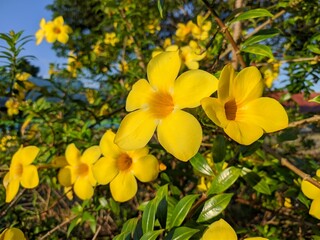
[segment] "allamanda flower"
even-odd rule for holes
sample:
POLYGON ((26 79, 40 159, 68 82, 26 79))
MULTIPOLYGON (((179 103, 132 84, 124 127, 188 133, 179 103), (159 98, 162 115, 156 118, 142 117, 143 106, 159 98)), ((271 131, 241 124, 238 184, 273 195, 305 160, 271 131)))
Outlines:
POLYGON ((132 89, 127 98, 126 105, 126 111, 132 111, 122 121, 115 138, 115 143, 121 148, 128 150, 132 150, 141 148, 145 146, 151 138, 157 128, 157 136, 160 143, 166 150, 180 160, 187 161, 196 154, 200 146, 202 139, 202 130, 200 124, 193 115, 182 110, 185 108, 193 108, 199 106, 201 99, 212 94, 217 89, 218 81, 213 75, 201 70, 191 70, 182 74, 176 79, 180 68, 181 62, 178 52, 164 52, 151 59, 147 67, 147 73, 149 81, 141 79, 134 84, 132 89))
POLYGON ((190 20, 186 23, 188 24, 178 23, 177 25, 177 29, 175 33, 175 34, 178 38, 179 40, 183 41, 186 37, 192 30, 196 25, 190 20))
POLYGON ((4 230, 0 235, 0 240, 26 240, 26 239, 23 232, 20 229, 16 228, 8 228, 4 230))
POLYGON ((54 43, 52 42, 58 41, 64 44, 67 43, 68 39, 69 39, 69 35, 72 31, 72 30, 69 26, 64 24, 64 20, 62 16, 60 16, 51 21, 49 21, 45 26, 45 34, 46 38, 49 43, 54 43))
POLYGON ((231 138, 241 144, 248 145, 259 139, 263 135, 264 131, 268 133, 280 130, 287 127, 288 123, 288 116, 281 104, 274 99, 266 97, 261 97, 263 90, 263 82, 259 70, 255 67, 248 67, 242 70, 236 75, 234 70, 231 65, 227 65, 223 69, 220 76, 218 91, 218 98, 206 98, 201 101, 202 106, 207 115, 214 123, 223 128, 226 134, 231 138))
POLYGON ((45 27, 46 25, 46 21, 43 17, 40 22, 40 29, 35 33, 36 41, 36 45, 39 45, 42 41, 43 39, 46 35, 45 27))
POLYGON ((148 149, 146 147, 132 151, 125 151, 119 148, 114 142, 115 134, 109 129, 103 136, 100 142, 100 147, 104 157, 100 158, 94 165, 93 170, 94 175, 98 183, 103 185, 110 183, 110 190, 113 198, 119 202, 124 202, 129 200, 134 197, 137 191, 137 183, 136 178, 143 182, 149 182, 154 180, 157 178, 159 171, 159 164, 157 159, 152 155, 148 154, 148 149))
MULTIPOLYGON (((301 184, 301 189, 305 196, 312 200, 309 211, 309 214, 314 217, 318 219, 320 219, 320 189, 311 183, 306 180, 303 180, 301 184)), ((320 176, 319 169, 317 172, 317 176, 319 177, 320 176)))
POLYGON ((89 199, 93 196, 94 189, 92 187, 96 185, 96 181, 93 175, 92 171, 92 167, 94 163, 98 160, 101 155, 101 152, 99 146, 93 146, 85 150, 82 155, 75 145, 76 144, 68 144, 65 154, 68 165, 61 169, 58 175, 58 179, 61 185, 65 187, 69 187, 73 185, 73 189, 76 195, 82 200, 89 199))
POLYGON ((192 40, 189 43, 189 45, 181 47, 180 52, 180 56, 182 60, 189 70, 190 69, 198 69, 199 67, 199 63, 197 62, 201 60, 206 57, 206 53, 198 44, 198 43, 192 40))
MULTIPOLYGON (((238 238, 236 233, 234 230, 225 220, 221 219, 220 220, 213 222, 208 228, 203 235, 201 239, 202 240, 237 240, 238 238)), ((259 237, 252 237, 248 238, 243 239, 245 240, 268 240, 267 238, 259 237)))
POLYGON ((36 187, 39 183, 39 179, 37 169, 37 167, 31 164, 39 153, 39 148, 34 146, 29 146, 25 147, 21 146, 17 152, 13 156, 10 167, 9 172, 5 176, 3 180, 3 184, 6 190, 6 203, 11 202, 18 192, 20 183, 25 188, 31 189, 36 187))

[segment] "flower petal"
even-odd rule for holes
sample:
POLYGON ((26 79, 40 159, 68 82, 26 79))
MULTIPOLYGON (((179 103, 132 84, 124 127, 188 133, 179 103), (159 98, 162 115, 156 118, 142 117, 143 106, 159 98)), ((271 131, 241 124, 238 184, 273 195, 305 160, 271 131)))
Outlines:
POLYGON ((149 101, 149 99, 151 95, 154 91, 150 84, 149 84, 147 80, 143 79, 139 79, 133 86, 131 91, 130 91, 126 101, 126 110, 128 111, 132 111, 140 108, 144 108, 149 101))
POLYGON ((234 230, 225 220, 221 219, 220 220, 213 222, 205 232, 202 238, 202 240, 213 240, 211 239, 218 240, 236 240, 238 239, 235 231, 234 230))
POLYGON ((62 43, 64 44, 68 42, 69 37, 67 33, 61 33, 57 35, 57 40, 62 43))
POLYGON ((65 156, 66 154, 66 159, 69 164, 73 166, 79 164, 80 159, 81 155, 80 151, 79 151, 75 145, 75 144, 72 143, 67 146, 65 156))
POLYGON ((37 170, 36 166, 32 165, 27 166, 23 167, 23 172, 21 178, 21 185, 25 188, 32 188, 36 187, 39 183, 38 171, 37 170))
POLYGON ((260 71, 255 67, 253 66, 245 68, 238 73, 234 80, 234 84, 229 86, 234 89, 233 90, 233 96, 234 96, 237 103, 242 104, 250 101, 257 98, 261 97, 261 96, 263 92, 264 85, 260 71))
POLYGON ((92 186, 87 178, 81 177, 79 177, 76 181, 74 185, 74 191, 77 196, 81 199, 83 200, 90 199, 93 195, 94 191, 92 186))
POLYGON ((149 182, 154 180, 157 178, 159 171, 159 163, 157 159, 152 155, 148 155, 144 157, 142 157, 133 162, 133 172, 135 176, 136 177, 142 182, 149 182))
POLYGON ((56 17, 53 21, 56 25, 63 25, 64 24, 64 20, 62 16, 58 16, 60 17, 56 17))
POLYGON ((301 189, 304 195, 309 198, 311 199, 315 199, 320 198, 320 189, 313 184, 308 181, 304 180, 303 180, 301 184, 301 189))
POLYGON ((128 151, 126 152, 129 156, 130 157, 134 160, 138 159, 142 157, 146 157, 144 156, 148 155, 149 151, 148 147, 145 147, 143 148, 131 151, 128 151))
POLYGON ((7 172, 4 177, 3 180, 3 185, 6 189, 7 187, 10 182, 10 172, 7 172))
POLYGON ((13 179, 15 180, 10 181, 7 186, 6 191, 6 201, 7 203, 12 201, 18 192, 20 183, 18 179, 13 179))
POLYGON ((256 125, 245 122, 231 121, 229 121, 228 125, 224 129, 225 133, 231 138, 235 141, 241 144, 245 145, 249 145, 256 141, 257 140, 263 135, 263 131, 262 128, 256 125))
POLYGON ((100 158, 93 166, 93 170, 92 168, 93 174, 98 183, 104 185, 109 183, 118 173, 119 172, 116 163, 116 159, 108 156, 100 158))
POLYGON ((217 98, 209 98, 209 97, 201 100, 201 104, 203 109, 208 117, 217 125, 221 127, 222 127, 226 126, 227 122, 227 120, 225 116, 225 111, 224 107, 221 103, 217 98))
POLYGON ((20 229, 16 228, 8 228, 10 229, 6 229, 5 233, 2 239, 2 234, 0 235, 0 239, 7 240, 26 240, 26 239, 23 233, 20 229))
POLYGON ((226 102, 233 93, 232 89, 233 83, 234 85, 235 72, 231 64, 227 64, 222 70, 219 78, 218 89, 218 97, 223 103, 226 102))
POLYGON ((23 148, 22 148, 20 152, 21 164, 26 165, 28 165, 32 163, 38 154, 39 152, 39 148, 34 146, 28 146, 23 148))
POLYGON ((134 197, 137 191, 137 182, 133 174, 129 171, 122 171, 111 181, 110 186, 110 188, 112 196, 116 201, 120 202, 124 202, 129 200, 134 197))
POLYGON ((74 169, 70 166, 66 166, 66 167, 60 169, 59 173, 58 174, 58 180, 61 185, 65 187, 68 187, 72 185, 75 181, 77 176, 76 177, 74 169))
POLYGON ((148 79, 151 85, 155 90, 166 91, 166 92, 172 89, 174 85, 174 82, 179 72, 181 62, 178 51, 173 52, 163 52, 151 59, 147 67, 147 71, 148 79))
POLYGON ((115 133, 112 132, 110 129, 106 131, 102 137, 99 144, 102 152, 104 156, 108 156, 115 159, 117 158, 117 156, 121 154, 122 150, 114 143, 115 133))
POLYGON ((161 121, 157 129, 158 137, 160 144, 170 153, 178 159, 183 161, 187 161, 195 155, 199 150, 202 139, 202 130, 200 125, 198 121, 190 114, 181 110, 177 110, 161 121))
POLYGON ((320 220, 320 198, 316 198, 318 199, 314 199, 311 204, 309 212, 310 215, 320 220))
POLYGON ((268 240, 268 238, 258 237, 250 237, 248 238, 243 239, 245 240, 268 240))
POLYGON ((288 125, 288 117, 286 111, 280 103, 274 99, 266 97, 262 97, 254 100, 245 105, 245 109, 243 112, 243 121, 246 121, 247 123, 254 124, 259 126, 266 132, 274 132, 286 128, 288 125))
POLYGON ((218 84, 218 80, 212 75, 202 70, 190 70, 180 75, 177 79, 174 86, 174 91, 173 96, 175 105, 177 105, 179 109, 186 108, 193 108, 199 106, 200 102, 203 98, 208 97, 217 90, 218 84))
POLYGON ((137 111, 130 113, 123 119, 117 132, 115 138, 114 142, 121 148, 127 150, 132 150, 142 148, 146 145, 151 138, 155 130, 157 125, 157 121, 151 117, 148 111, 141 110, 137 110, 137 111))
POLYGON ((99 146, 93 146, 91 147, 90 147, 84 151, 81 157, 81 161, 88 164, 92 164, 98 160, 101 155, 101 151, 99 146))

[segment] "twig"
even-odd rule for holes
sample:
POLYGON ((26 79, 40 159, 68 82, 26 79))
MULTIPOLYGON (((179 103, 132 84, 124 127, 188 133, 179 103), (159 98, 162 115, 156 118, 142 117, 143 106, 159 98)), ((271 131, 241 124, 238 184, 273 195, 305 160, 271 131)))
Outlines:
POLYGON ((98 229, 97 229, 95 234, 92 239, 93 240, 97 239, 97 237, 99 233, 101 230, 101 225, 98 225, 98 229))
POLYGON ((293 122, 292 122, 287 126, 290 127, 296 127, 303 124, 307 123, 318 122, 320 121, 320 115, 315 115, 315 116, 305 119, 293 122))
POLYGON ((186 215, 186 219, 190 219, 193 215, 199 206, 200 206, 206 201, 208 197, 207 195, 203 193, 201 197, 191 208, 187 216, 186 215))
POLYGON ((73 220, 77 217, 79 216, 76 215, 72 217, 71 218, 66 220, 54 228, 49 231, 43 236, 40 238, 38 239, 41 240, 42 240, 50 236, 51 234, 59 229, 73 220))
POLYGON ((269 147, 267 146, 263 146, 264 150, 278 159, 280 159, 280 161, 281 165, 287 168, 302 178, 302 179, 307 181, 311 183, 320 189, 320 182, 319 182, 311 177, 309 174, 307 174, 292 164, 287 158, 283 157, 278 153, 274 151, 269 147))
MULTIPOLYGON (((277 61, 277 63, 281 64, 289 62, 297 62, 314 61, 318 61, 316 62, 320 61, 320 56, 316 56, 314 57, 302 58, 290 59, 286 59, 277 61)), ((269 64, 271 63, 258 63, 254 65, 258 67, 260 66, 264 66, 269 64)))
POLYGON ((207 0, 202 0, 202 1, 206 6, 213 16, 215 20, 219 26, 221 30, 232 46, 233 49, 237 56, 242 68, 245 68, 246 66, 245 62, 240 53, 240 51, 236 43, 230 33, 227 27, 219 17, 218 15, 207 0))

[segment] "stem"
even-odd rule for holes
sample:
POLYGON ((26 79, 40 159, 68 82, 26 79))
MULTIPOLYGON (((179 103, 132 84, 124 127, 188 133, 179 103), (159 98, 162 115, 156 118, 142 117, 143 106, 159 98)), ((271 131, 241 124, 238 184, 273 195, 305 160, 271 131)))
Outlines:
POLYGON ((318 122, 320 121, 320 115, 315 115, 315 116, 305 119, 293 122, 292 122, 287 126, 290 127, 296 127, 303 124, 307 123, 318 122))
POLYGON ((236 43, 230 33, 228 29, 221 19, 220 19, 218 15, 207 0, 202 0, 203 2, 206 6, 213 16, 215 20, 219 26, 221 30, 232 46, 233 49, 237 56, 242 68, 245 68, 246 66, 246 65, 241 55, 240 56, 240 51, 236 43))
POLYGON ((283 157, 278 153, 274 151, 269 147, 268 146, 264 146, 265 151, 267 152, 278 159, 280 159, 280 161, 281 165, 287 168, 302 178, 302 179, 307 181, 311 183, 320 189, 320 182, 319 182, 311 177, 309 174, 307 174, 292 164, 287 158, 283 157))

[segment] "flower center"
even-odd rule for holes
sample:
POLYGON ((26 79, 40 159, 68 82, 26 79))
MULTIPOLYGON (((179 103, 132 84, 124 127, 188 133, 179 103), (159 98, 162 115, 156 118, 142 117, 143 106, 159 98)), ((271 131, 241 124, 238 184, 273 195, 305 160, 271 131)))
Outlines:
POLYGON ((78 175, 83 177, 88 175, 89 171, 89 167, 86 163, 82 163, 78 165, 77 169, 77 173, 78 175))
POLYGON ((117 160, 117 166, 120 171, 125 171, 129 169, 131 167, 132 163, 132 158, 126 154, 124 153, 120 155, 117 160))
POLYGON ((229 101, 225 104, 224 109, 225 107, 226 118, 229 120, 234 120, 236 119, 237 109, 237 105, 235 100, 233 99, 229 101))
POLYGON ((168 116, 174 109, 174 104, 172 96, 167 92, 162 92, 158 91, 160 92, 155 92, 151 98, 149 103, 150 109, 151 112, 154 117, 158 119, 162 119, 168 116))
POLYGON ((14 168, 14 175, 20 177, 21 177, 23 172, 23 168, 22 164, 18 163, 20 164, 17 164, 14 168))
POLYGON ((57 34, 60 34, 61 33, 61 29, 58 27, 54 27, 53 32, 57 34))

